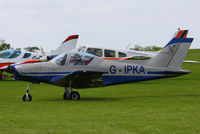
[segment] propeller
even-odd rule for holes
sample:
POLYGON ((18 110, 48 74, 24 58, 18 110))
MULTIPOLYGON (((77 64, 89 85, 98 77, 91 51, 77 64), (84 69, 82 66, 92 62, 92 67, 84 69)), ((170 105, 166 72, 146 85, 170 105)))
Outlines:
POLYGON ((132 44, 133 43, 131 43, 129 43, 126 48, 127 51, 132 44))

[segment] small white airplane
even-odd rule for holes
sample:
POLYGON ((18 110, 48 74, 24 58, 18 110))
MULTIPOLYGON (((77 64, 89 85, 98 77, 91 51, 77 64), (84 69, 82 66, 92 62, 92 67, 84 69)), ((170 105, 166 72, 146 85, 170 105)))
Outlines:
MULTIPOLYGON (((193 40, 193 38, 173 37, 165 46, 162 50, 157 53, 154 57, 147 59, 132 59, 132 57, 124 57, 117 60, 107 59, 100 57, 103 53, 97 51, 93 52, 87 51, 82 48, 63 53, 52 59, 51 61, 47 62, 23 64, 14 64, 9 66, 4 70, 14 73, 15 79, 24 81, 28 81, 28 87, 25 95, 22 97, 23 101, 31 101, 32 99, 31 95, 29 94, 30 82, 37 83, 43 82, 59 86, 64 87, 64 94, 62 98, 72 100, 79 100, 80 96, 78 92, 73 91, 72 88, 80 89, 81 88, 99 87, 104 86, 115 84, 148 80, 159 79, 163 78, 174 77, 191 73, 191 71, 185 70, 181 68, 182 63, 188 51, 193 40)), ((104 55, 112 59, 114 55, 113 51, 104 50, 104 55)), ((120 53, 118 53, 118 57, 120 57, 120 53)))
POLYGON ((24 51, 11 49, 0 51, 0 80, 2 80, 4 76, 2 74, 4 70, 2 68, 12 64, 19 63, 29 63, 34 62, 47 61, 52 59, 58 55, 64 52, 67 52, 75 48, 77 44, 78 36, 79 35, 72 35, 68 37, 67 37, 56 50, 52 52, 45 55, 42 48, 41 47, 42 53, 43 54, 37 53, 24 51))
MULTIPOLYGON (((151 59, 152 57, 156 56, 157 53, 159 53, 159 51, 144 51, 126 50, 122 50, 116 49, 105 47, 93 45, 87 45, 79 47, 77 51, 82 52, 86 52, 102 58, 105 60, 117 60, 122 59, 126 57, 126 59, 137 60, 151 59)), ((172 39, 175 38, 186 38, 188 33, 188 30, 182 30, 178 29, 178 31, 173 35, 172 39)), ((187 61, 189 60, 183 62, 190 63, 200 63, 197 61, 187 61)))

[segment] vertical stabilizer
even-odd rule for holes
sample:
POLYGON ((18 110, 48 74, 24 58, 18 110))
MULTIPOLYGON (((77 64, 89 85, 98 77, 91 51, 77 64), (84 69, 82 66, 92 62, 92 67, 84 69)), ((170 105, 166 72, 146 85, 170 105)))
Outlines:
POLYGON ((186 38, 188 30, 180 30, 179 32, 175 34, 175 35, 164 48, 159 51, 156 56, 155 56, 150 60, 148 61, 148 65, 152 65, 158 67, 164 67, 176 69, 181 69, 181 66, 184 59, 187 54, 188 51, 193 40, 193 38, 186 38))
POLYGON ((79 35, 72 35, 70 36, 64 40, 58 48, 53 52, 52 51, 52 55, 58 55, 64 52, 67 52, 75 48, 76 48, 77 42, 79 35))

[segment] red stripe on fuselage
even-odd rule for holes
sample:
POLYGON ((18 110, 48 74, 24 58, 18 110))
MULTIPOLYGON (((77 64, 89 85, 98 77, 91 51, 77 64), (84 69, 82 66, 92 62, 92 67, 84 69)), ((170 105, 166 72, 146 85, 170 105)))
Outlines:
POLYGON ((20 63, 20 64, 31 63, 42 62, 39 60, 29 60, 25 61, 20 63))
POLYGON ((3 67, 13 64, 15 63, 0 63, 0 68, 3 67))
POLYGON ((119 60, 123 58, 121 58, 102 58, 105 60, 119 60))

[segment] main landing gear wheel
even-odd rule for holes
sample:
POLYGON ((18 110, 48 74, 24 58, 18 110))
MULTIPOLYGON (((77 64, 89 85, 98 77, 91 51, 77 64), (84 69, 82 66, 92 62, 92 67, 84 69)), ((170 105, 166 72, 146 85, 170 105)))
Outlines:
POLYGON ((24 97, 23 95, 22 100, 28 102, 32 100, 32 96, 28 93, 29 91, 30 86, 30 82, 28 82, 28 84, 26 94, 24 94, 24 97))
POLYGON ((78 92, 72 91, 70 94, 70 100, 79 100, 80 98, 80 96, 78 92))
POLYGON ((69 87, 65 87, 64 90, 64 95, 63 96, 64 100, 68 100, 66 99, 71 100, 79 100, 80 98, 80 94, 79 93, 72 90, 71 85, 71 80, 69 83, 69 87))
POLYGON ((80 98, 80 94, 77 92, 73 91, 70 93, 65 92, 63 96, 64 100, 79 100, 80 98))

